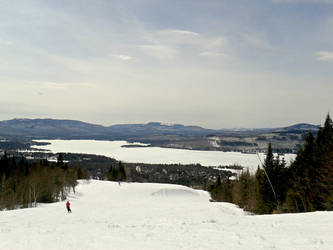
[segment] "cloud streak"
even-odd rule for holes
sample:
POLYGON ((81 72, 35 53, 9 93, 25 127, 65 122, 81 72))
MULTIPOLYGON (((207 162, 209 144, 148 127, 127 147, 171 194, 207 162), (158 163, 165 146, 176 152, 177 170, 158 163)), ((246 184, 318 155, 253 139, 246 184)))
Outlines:
POLYGON ((333 51, 319 51, 315 53, 316 57, 318 61, 329 62, 333 62, 333 51))
POLYGON ((199 33, 187 30, 168 29, 164 30, 161 30, 151 33, 145 37, 145 40, 151 44, 147 45, 139 45, 138 48, 145 52, 148 55, 156 59, 162 60, 169 59, 177 57, 185 57, 189 55, 193 56, 216 57, 225 56, 229 49, 227 46, 227 38, 221 36, 211 37, 206 36, 199 33))
POLYGON ((124 61, 128 61, 133 60, 133 57, 132 57, 128 55, 114 55, 114 57, 120 60, 124 61))
POLYGON ((155 59, 164 60, 172 59, 178 55, 179 55, 179 51, 176 49, 166 45, 156 44, 152 44, 154 45, 139 45, 138 48, 139 49, 147 55, 155 59))

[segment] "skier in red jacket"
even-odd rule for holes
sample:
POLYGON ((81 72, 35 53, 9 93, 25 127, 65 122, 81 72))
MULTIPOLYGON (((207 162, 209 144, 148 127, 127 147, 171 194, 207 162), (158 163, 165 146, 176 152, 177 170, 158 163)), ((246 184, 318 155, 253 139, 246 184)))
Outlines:
POLYGON ((68 211, 68 213, 71 213, 72 212, 70 206, 70 202, 68 201, 67 200, 66 207, 68 211))

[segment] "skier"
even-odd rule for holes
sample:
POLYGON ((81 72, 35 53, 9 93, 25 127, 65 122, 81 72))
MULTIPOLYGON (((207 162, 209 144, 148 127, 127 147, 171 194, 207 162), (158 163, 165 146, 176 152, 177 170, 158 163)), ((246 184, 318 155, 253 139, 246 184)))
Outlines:
POLYGON ((72 212, 70 206, 70 202, 68 201, 67 200, 66 207, 68 211, 68 213, 71 213, 72 212))

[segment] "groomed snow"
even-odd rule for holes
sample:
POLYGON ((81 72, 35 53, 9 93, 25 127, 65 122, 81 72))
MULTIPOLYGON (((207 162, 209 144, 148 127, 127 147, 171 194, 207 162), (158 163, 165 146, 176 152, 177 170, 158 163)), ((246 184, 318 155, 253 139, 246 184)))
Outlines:
POLYGON ((85 182, 81 181, 77 188, 77 193, 69 198, 72 205, 73 214, 68 214, 65 208, 65 202, 50 204, 43 204, 36 208, 0 212, 0 249, 31 249, 35 250, 44 249, 169 249, 290 249, 332 249, 333 243, 333 212, 319 212, 303 214, 291 214, 258 216, 248 215, 234 205, 227 203, 210 203, 208 193, 177 185, 156 184, 123 183, 119 186, 116 182, 96 181, 85 182))

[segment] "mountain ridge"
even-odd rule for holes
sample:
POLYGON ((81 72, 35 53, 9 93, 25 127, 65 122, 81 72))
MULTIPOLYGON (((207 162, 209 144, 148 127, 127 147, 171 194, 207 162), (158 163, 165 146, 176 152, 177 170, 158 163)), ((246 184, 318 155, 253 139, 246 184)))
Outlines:
POLYGON ((15 135, 20 136, 52 137, 86 137, 90 138, 95 136, 100 137, 107 137, 107 139, 119 139, 119 137, 123 137, 127 138, 132 136, 139 135, 154 134, 169 135, 173 134, 178 135, 188 135, 186 136, 195 135, 203 135, 215 131, 211 129, 207 129, 197 126, 187 126, 180 124, 167 125, 160 122, 151 122, 144 124, 118 124, 106 126, 84 122, 76 120, 72 120, 52 119, 48 118, 42 119, 15 118, 15 119, 0 121, 0 135, 5 136, 13 136, 15 135))
POLYGON ((10 120, 0 121, 0 139, 10 139, 18 141, 28 141, 29 145, 36 139, 67 139, 77 140, 81 139, 94 140, 125 140, 131 142, 137 142, 146 143, 152 146, 175 148, 203 150, 236 151, 251 152, 255 149, 264 150, 269 142, 275 145, 277 149, 283 152, 294 152, 301 146, 308 131, 317 132, 319 126, 305 123, 300 123, 285 127, 276 128, 236 129, 222 129, 220 130, 203 128, 199 126, 187 126, 180 124, 164 124, 160 122, 151 122, 143 124, 119 124, 108 126, 93 124, 75 120, 45 119, 23 119, 17 118, 10 120))
POLYGON ((115 124, 106 126, 104 125, 87 122, 82 121, 78 120, 66 119, 41 118, 40 118, 12 118, 14 119, 4 120, 0 121, 0 125, 2 128, 4 124, 13 125, 32 123, 37 124, 53 124, 53 125, 57 124, 59 125, 64 124, 79 125, 83 125, 91 127, 116 128, 122 127, 124 128, 129 127, 133 127, 137 126, 140 127, 144 126, 149 127, 155 127, 178 128, 188 128, 205 130, 216 131, 243 131, 266 130, 296 129, 300 129, 304 130, 311 129, 318 129, 319 125, 315 125, 308 123, 298 123, 291 125, 283 127, 263 128, 235 128, 227 129, 229 128, 213 129, 205 128, 200 126, 194 125, 172 124, 165 123, 161 122, 134 123, 115 124))

